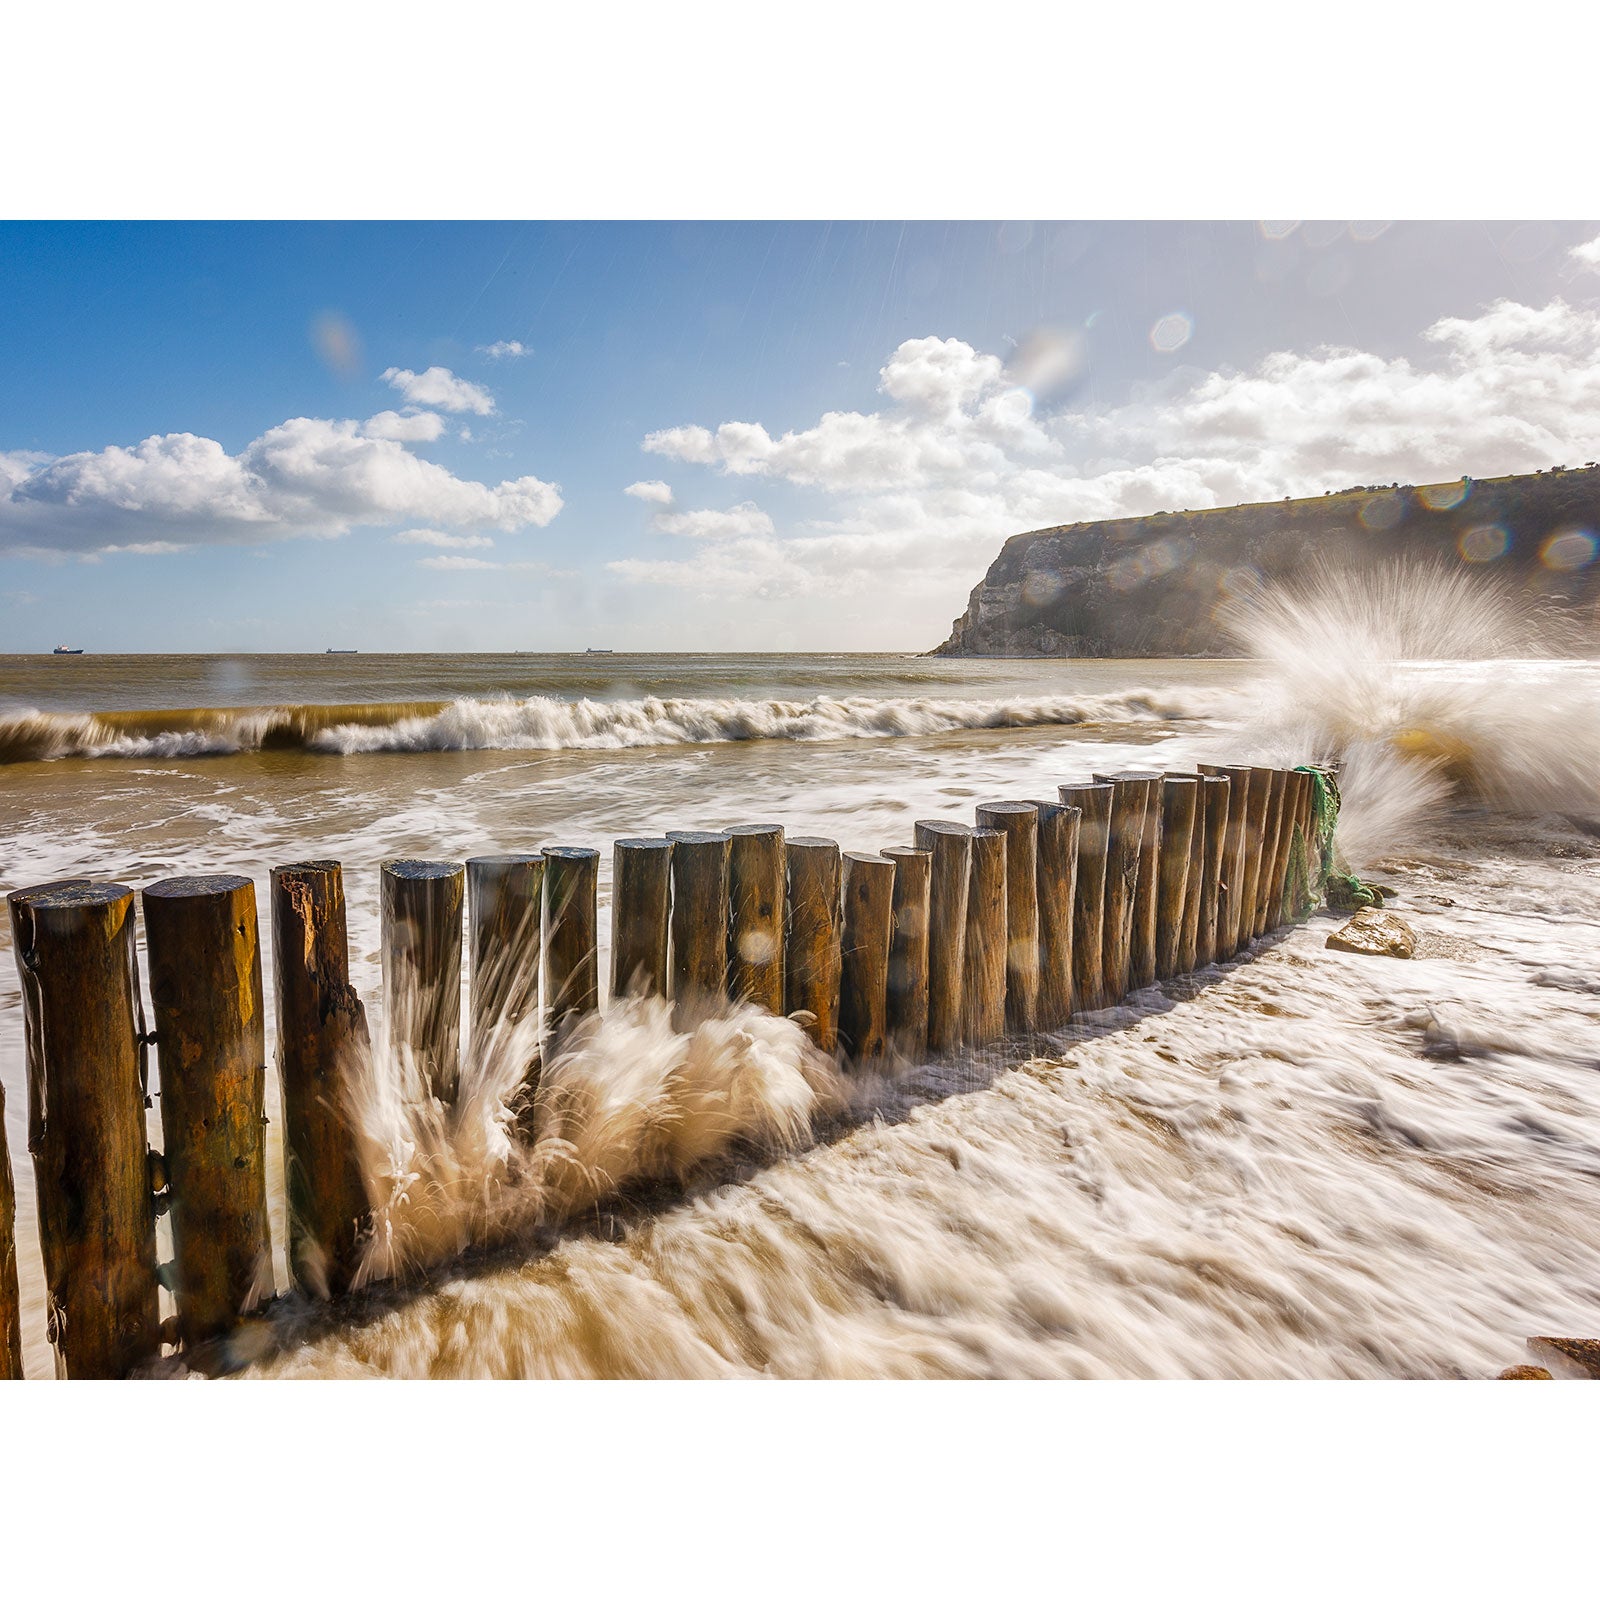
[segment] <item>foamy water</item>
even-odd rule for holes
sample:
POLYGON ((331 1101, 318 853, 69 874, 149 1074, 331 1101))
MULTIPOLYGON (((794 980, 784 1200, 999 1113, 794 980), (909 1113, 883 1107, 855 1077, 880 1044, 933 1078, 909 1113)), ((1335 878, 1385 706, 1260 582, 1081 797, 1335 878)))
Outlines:
MULTIPOLYGON (((937 689, 896 679, 923 667, 843 665, 826 695, 803 692, 808 669, 711 663, 698 687, 690 665, 659 701, 617 678, 561 703, 577 727, 588 696, 620 727, 648 704, 718 704, 719 737, 521 751, 441 736, 439 720, 463 703, 525 717, 530 685, 490 683, 421 716, 427 737, 397 744, 394 728, 357 727, 359 755, 253 748, 209 759, 57 760, 13 765, 3 781, 4 886, 79 871, 143 883, 175 871, 250 871, 317 853, 345 861, 354 977, 382 1030, 377 981, 377 863, 398 854, 450 857, 559 842, 601 847, 604 942, 611 838, 769 818, 857 849, 907 842, 917 817, 970 817, 984 799, 1039 796, 1115 764, 1191 769, 1195 759, 1343 757, 1351 862, 1400 890, 1399 909, 1435 940, 1410 964, 1327 952, 1322 918, 1238 963, 1139 994, 1123 1010, 1080 1019, 1042 1051, 920 1067, 893 1082, 838 1080, 782 1019, 721 1018, 693 1038, 673 1035, 658 1007, 617 1008, 548 1070, 540 1139, 526 1152, 508 1140, 504 1112, 518 1048, 489 1061, 451 1117, 422 1107, 381 1045, 357 1110, 383 1226, 369 1262, 376 1285, 348 1324, 292 1300, 277 1309, 265 1373, 988 1374, 1476 1374, 1516 1361, 1530 1334, 1594 1332, 1600 1317, 1600 934, 1594 920, 1600 844, 1562 816, 1592 816, 1600 666, 1536 661, 1390 666, 1347 647, 1336 672, 1218 663, 936 663, 937 689), (820 708, 849 702, 843 736, 818 733, 820 708), (1531 815, 1505 819, 1507 778, 1523 783, 1531 815), (948 720, 908 726, 911 701, 948 720)), ((24 1129, 15 972, 0 962, 0 1060, 18 1188, 29 1374, 48 1372, 24 1129)), ((278 1286, 284 1233, 274 1083, 268 1087, 278 1286)), ((440 682, 395 683, 424 700, 440 682)))

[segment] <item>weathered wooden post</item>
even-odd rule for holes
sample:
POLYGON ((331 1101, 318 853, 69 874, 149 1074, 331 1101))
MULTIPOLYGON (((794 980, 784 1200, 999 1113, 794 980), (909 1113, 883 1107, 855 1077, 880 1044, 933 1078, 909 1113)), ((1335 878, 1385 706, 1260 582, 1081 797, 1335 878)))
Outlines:
POLYGON ((729 871, 728 992, 731 999, 752 1003, 778 1016, 784 1013, 784 910, 786 886, 784 829, 778 824, 746 824, 727 829, 731 842, 729 871))
POLYGON ((821 837, 788 838, 786 845, 787 890, 785 1012, 807 1014, 810 1019, 802 1024, 818 1048, 830 1055, 837 1048, 841 967, 841 859, 838 843, 821 837))
POLYGON ((541 855, 524 853, 473 857, 466 862, 467 918, 469 957, 469 1030, 473 1059, 480 1061, 496 1034, 537 1016, 541 959, 541 901, 545 862, 541 855))
POLYGON ((547 1036, 554 1042, 576 1021, 598 1010, 598 850, 589 847, 547 846, 542 851, 545 861, 542 905, 543 989, 547 1036))
POLYGON ((1248 947, 1255 935, 1255 914, 1262 870, 1262 861, 1272 776, 1271 769, 1251 766, 1247 771, 1245 824, 1242 842, 1242 889, 1240 901, 1239 948, 1248 947))
POLYGON ((427 1091, 444 1104, 453 1104, 459 1090, 462 928, 465 876, 462 864, 401 858, 383 863, 381 874, 382 977, 390 1050, 408 1049, 427 1091))
POLYGON ((730 838, 725 832, 673 831, 665 836, 672 842, 671 971, 675 1027, 689 1032, 721 1006, 726 994, 727 974, 730 838))
POLYGON ((161 1353, 151 1164, 146 1133, 146 1091, 141 1053, 132 889, 119 884, 79 884, 18 890, 8 895, 14 949, 21 985, 29 1102, 29 1148, 33 1156, 51 1341, 58 1377, 121 1377, 161 1353))
POLYGON ((928 1050, 938 1053, 951 1050, 962 1042, 965 950, 971 855, 970 831, 964 824, 934 820, 915 823, 915 846, 931 852, 928 940, 928 1050))
POLYGON ((1200 908, 1206 847, 1204 792, 1204 779, 1197 774, 1192 777, 1194 796, 1194 813, 1191 825, 1183 891, 1183 917, 1176 955, 1176 969, 1179 974, 1193 972, 1199 964, 1198 959, 1200 908))
POLYGON ((892 927, 887 984, 887 1022, 893 1051, 904 1060, 920 1061, 928 1051, 929 924, 932 852, 912 847, 890 847, 881 852, 895 867, 892 907, 892 927))
POLYGON ((24 1376, 22 1356, 20 1294, 15 1245, 15 1190, 5 1126, 5 1087, 0 1083, 0 1381, 21 1380, 24 1376))
POLYGON ((1104 914, 1108 844, 1114 800, 1114 786, 1104 781, 1060 786, 1058 792, 1061 803, 1080 812, 1077 877, 1073 907, 1073 1006, 1075 1011, 1094 1011, 1107 1004, 1104 947, 1104 914))
POLYGON ((1282 773, 1282 791, 1278 822, 1275 832, 1275 847, 1266 900, 1263 931, 1276 930, 1285 919, 1283 911, 1289 860, 1299 800, 1298 773, 1285 769, 1282 773))
POLYGON ((167 878, 143 890, 149 981, 156 1026, 164 1154, 170 1190, 179 1326, 186 1350, 225 1331, 273 1290, 267 1207, 264 1128, 265 1042, 263 991, 254 883, 246 876, 167 878))
POLYGON ((612 951, 610 993, 614 999, 626 996, 667 996, 668 990, 672 842, 664 837, 638 837, 616 840, 613 849, 612 912, 612 951))
POLYGON ((1006 872, 1006 837, 1000 830, 980 827, 971 832, 971 858, 964 974, 964 1041, 970 1044, 983 1045, 1001 1037, 1005 1031, 1007 893, 1006 872))
POLYGON ((1199 779, 1191 776, 1167 775, 1162 781, 1160 793, 1160 827, 1161 843, 1156 900, 1156 977, 1164 982, 1183 970, 1181 964, 1189 871, 1192 860, 1199 779))
POLYGON ((976 811, 977 826, 1002 832, 1005 843, 1006 938, 1005 969, 1005 1027, 1008 1032, 1030 1034, 1038 1025, 1040 962, 1038 882, 1038 812, 1030 802, 994 802, 979 806, 976 811))
POLYGON ((1222 941, 1225 935, 1220 904, 1225 847, 1228 833, 1231 784, 1226 776, 1203 774, 1200 779, 1203 809, 1203 845, 1199 899, 1199 915, 1195 964, 1197 968, 1211 965, 1220 958, 1222 941))
POLYGON ((1140 774, 1148 780, 1148 796, 1140 844, 1138 871, 1134 894, 1130 956, 1130 989, 1140 989, 1156 982, 1159 881, 1162 832, 1161 800, 1163 777, 1161 773, 1147 772, 1140 774))
POLYGON ((1226 828, 1219 884, 1218 920, 1216 960, 1230 959, 1239 949, 1246 867, 1245 834, 1251 769, 1247 767, 1200 764, 1200 773, 1224 777, 1230 786, 1226 828))
POLYGON ((1141 772, 1121 772, 1111 775, 1095 774, 1095 781, 1111 783, 1115 791, 1107 847, 1103 958, 1107 1001, 1118 1002, 1126 996, 1133 978, 1132 963, 1135 901, 1141 855, 1144 847, 1145 825, 1155 780, 1141 772))
POLYGON ((859 1067, 880 1064, 888 1052, 887 994, 889 959, 892 936, 895 863, 881 855, 847 852, 842 857, 843 868, 839 1045, 844 1054, 859 1067))
POLYGON ((1281 886, 1281 878, 1276 877, 1284 812, 1287 777, 1286 769, 1270 769, 1267 809, 1264 820, 1260 872, 1256 894, 1253 932, 1256 937, 1262 936, 1268 929, 1281 886))
POLYGON ((277 1054, 284 1123, 284 1152, 290 1277, 301 1290, 323 1298, 343 1293, 353 1281, 370 1215, 349 1099, 351 1082, 371 1054, 365 1009, 349 982, 346 913, 340 864, 324 860, 280 866, 270 872, 277 1027, 277 1054))
POLYGON ((1058 1027, 1068 1021, 1073 1010, 1073 930, 1082 811, 1050 801, 1031 802, 1037 814, 1037 888, 1040 961, 1039 970, 1038 1026, 1046 1030, 1058 1027))
POLYGON ((1292 823, 1289 854, 1286 859, 1285 881, 1280 913, 1280 923, 1299 919, 1304 913, 1308 896, 1304 873, 1310 857, 1310 813, 1313 781, 1310 773, 1296 769, 1291 774, 1292 823))

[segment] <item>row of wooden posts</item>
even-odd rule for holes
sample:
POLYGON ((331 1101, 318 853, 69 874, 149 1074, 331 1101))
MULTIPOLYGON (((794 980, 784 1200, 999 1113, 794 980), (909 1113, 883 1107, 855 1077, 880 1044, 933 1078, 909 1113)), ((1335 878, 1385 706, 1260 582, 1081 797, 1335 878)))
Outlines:
MULTIPOLYGON (((665 996, 684 1030, 732 999, 796 1017, 818 1047, 856 1070, 1059 1027, 1151 983, 1224 959, 1304 908, 1289 872, 1294 837, 1310 843, 1314 778, 1305 770, 1203 765, 1196 774, 1118 772, 1060 788, 1058 800, 981 804, 974 827, 951 821, 917 822, 914 845, 866 855, 766 824, 616 841, 613 858, 610 993, 665 996)), ((124 1376, 173 1344, 202 1352, 272 1290, 266 1195, 263 990, 254 886, 246 876, 172 877, 142 890, 153 1030, 144 1023, 131 888, 77 878, 18 890, 7 896, 23 999, 28 1108, 51 1339, 60 1376, 124 1376), (163 1152, 147 1149, 148 1054, 156 1046, 163 1152), (155 1217, 171 1209, 174 1261, 158 1268, 155 1217), (160 1320, 158 1284, 174 1290, 177 1316, 160 1320)), ((382 964, 392 1043, 408 1047, 437 1099, 453 1102, 461 1077, 462 900, 469 958, 469 1048, 542 1010, 545 1051, 599 1004, 598 851, 562 846, 465 862, 391 861, 382 868, 382 964)), ((305 1292, 333 1296, 350 1287, 369 1210, 340 1079, 367 1041, 366 1013, 349 981, 345 905, 339 863, 314 860, 273 869, 270 892, 292 1279, 305 1292)), ((0 1121, 0 1376, 22 1375, 11 1172, 0 1121)))

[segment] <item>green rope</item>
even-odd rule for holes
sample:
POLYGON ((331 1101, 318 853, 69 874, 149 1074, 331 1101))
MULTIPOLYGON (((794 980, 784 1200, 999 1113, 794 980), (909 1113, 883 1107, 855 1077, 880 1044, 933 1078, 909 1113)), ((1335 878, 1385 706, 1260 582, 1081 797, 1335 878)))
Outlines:
POLYGON ((1381 893, 1351 872, 1336 848, 1335 837, 1341 799, 1334 774, 1327 768, 1304 765, 1295 770, 1309 772, 1313 779, 1312 837, 1301 854, 1299 875, 1291 878, 1300 891, 1297 897, 1308 911, 1325 899, 1332 910, 1349 910, 1383 904, 1381 893))

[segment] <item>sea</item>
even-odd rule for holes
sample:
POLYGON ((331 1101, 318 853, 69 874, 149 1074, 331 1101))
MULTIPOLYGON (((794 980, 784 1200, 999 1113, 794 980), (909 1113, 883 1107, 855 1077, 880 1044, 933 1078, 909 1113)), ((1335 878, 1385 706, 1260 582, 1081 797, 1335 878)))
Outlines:
MULTIPOLYGON (((963 660, 904 654, 0 656, 0 891, 76 874, 140 886, 177 873, 248 873, 264 913, 273 865, 329 856, 344 864, 354 981, 377 1041, 355 1118, 379 1226, 362 1295, 332 1308, 287 1292, 278 1083, 268 1070, 268 1144, 275 1297, 237 1354, 250 1376, 961 1377, 1486 1377, 1524 1358, 1529 1337, 1600 1333, 1600 662, 1482 647, 1482 623, 1453 591, 1417 604, 1413 634, 1393 637, 1394 612, 1263 619, 1248 655, 1216 660, 963 660), (1203 760, 1336 763, 1345 795, 1338 843, 1351 870, 1382 884, 1421 942, 1409 961, 1329 950, 1327 911, 1260 941, 1248 954, 1076 1018, 1055 1034, 857 1078, 817 1058, 793 1022, 732 1012, 683 1037, 659 1004, 616 1000, 558 1063, 532 1155, 507 1124, 508 1050, 468 1052, 484 1064, 454 1113, 406 1102, 407 1066, 387 1053, 379 975, 379 864, 581 844, 599 848, 603 972, 613 839, 766 821, 858 851, 910 843, 917 819, 969 820, 983 801, 1054 797, 1057 786, 1120 767, 1182 771, 1203 760)), ((0 1072, 14 1166, 27 1376, 51 1375, 30 1163, 20 998, 8 927, 0 927, 0 1072)), ((271 1062, 271 936, 262 927, 271 1062)))

